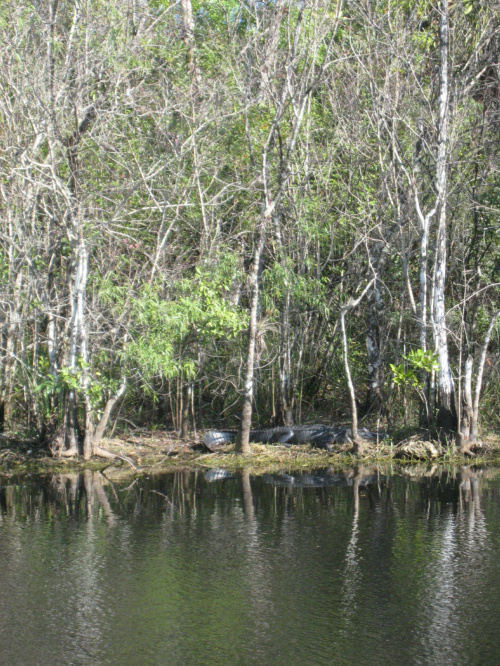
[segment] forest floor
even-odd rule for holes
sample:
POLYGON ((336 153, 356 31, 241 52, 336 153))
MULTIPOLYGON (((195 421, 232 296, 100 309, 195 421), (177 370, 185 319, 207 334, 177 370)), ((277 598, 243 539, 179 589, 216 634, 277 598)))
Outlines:
POLYGON ((194 468, 222 468, 230 470, 250 468, 254 474, 281 470, 296 471, 333 466, 351 466, 368 463, 396 462, 415 463, 487 466, 500 466, 500 438, 495 434, 484 434, 473 458, 460 455, 453 446, 443 446, 414 434, 398 438, 397 444, 381 442, 377 445, 366 444, 364 456, 355 456, 350 453, 351 444, 338 445, 330 452, 306 446, 291 446, 252 444, 252 456, 235 455, 234 444, 222 446, 215 452, 210 452, 203 446, 201 437, 188 441, 181 440, 175 433, 155 430, 136 429, 103 441, 102 447, 118 457, 114 460, 95 458, 88 462, 76 458, 67 459, 55 457, 46 449, 19 437, 4 435, 0 436, 0 476, 25 471, 29 473, 86 469, 101 469, 112 466, 124 466, 138 474, 194 468))

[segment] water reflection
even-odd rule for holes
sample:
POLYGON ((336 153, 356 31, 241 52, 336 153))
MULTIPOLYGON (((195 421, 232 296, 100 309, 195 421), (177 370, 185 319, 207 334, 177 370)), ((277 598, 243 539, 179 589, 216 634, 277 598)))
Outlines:
POLYGON ((401 663, 441 664, 496 663, 500 658, 498 631, 500 605, 497 592, 500 581, 500 478, 495 470, 478 470, 378 469, 360 465, 352 470, 327 469, 304 473, 234 474, 219 469, 133 477, 116 471, 6 478, 0 481, 0 597, 2 660, 6 663, 40 664, 67 663, 216 663, 303 664, 401 663))
POLYGON ((352 479, 353 499, 354 508, 350 536, 347 546, 346 551, 344 572, 342 578, 341 604, 344 629, 346 632, 350 629, 352 617, 356 607, 356 599, 359 592, 359 588, 361 579, 361 573, 358 558, 358 544, 360 493, 361 482, 367 478, 365 472, 364 467, 360 466, 354 470, 352 479))

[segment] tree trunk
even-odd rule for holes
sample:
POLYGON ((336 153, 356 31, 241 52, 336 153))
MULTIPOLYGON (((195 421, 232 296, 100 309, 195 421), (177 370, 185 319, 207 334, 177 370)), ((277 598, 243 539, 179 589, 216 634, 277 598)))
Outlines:
POLYGON ((111 415, 114 409, 116 404, 125 393, 126 386, 126 382, 124 379, 116 394, 110 398, 108 400, 99 423, 94 432, 92 439, 93 446, 99 445, 104 433, 111 415))
POLYGON ((78 430, 77 407, 77 392, 74 388, 69 391, 66 403, 66 443, 67 449, 63 455, 84 454, 84 441, 88 442, 91 435, 90 403, 86 394, 88 388, 87 349, 87 339, 84 307, 85 303, 85 295, 88 271, 88 255, 81 229, 76 228, 76 232, 80 234, 80 238, 75 248, 75 270, 71 288, 71 310, 69 352, 67 365, 70 371, 77 376, 81 373, 83 384, 79 390, 83 392, 84 411, 85 409, 83 440, 80 445, 80 434, 78 430))
POLYGON ((368 316, 368 331, 366 336, 366 340, 368 367, 367 392, 363 412, 368 413, 375 407, 380 406, 381 402, 381 387, 382 383, 381 368, 382 360, 381 356, 380 335, 380 326, 378 309, 376 303, 377 296, 373 294, 371 299, 368 316))
POLYGON ((279 421, 280 425, 290 426, 294 424, 293 408, 292 401, 293 399, 291 381, 292 374, 291 361, 290 336, 290 323, 289 319, 290 303, 290 294, 287 292, 283 309, 281 326, 279 368, 279 421))
POLYGON ((65 420, 64 437, 62 442, 64 448, 59 454, 67 458, 79 454, 79 446, 78 425, 76 407, 76 395, 74 390, 72 390, 68 393, 65 405, 65 420))
POLYGON ((181 426, 180 430, 182 439, 184 440, 188 439, 189 435, 189 417, 191 405, 192 393, 192 385, 186 382, 183 387, 182 392, 182 399, 181 422, 181 426))
POLYGON ((447 235, 446 220, 447 198, 447 152, 448 128, 448 0, 442 0, 439 29, 440 49, 439 113, 438 152, 436 170, 437 201, 438 221, 434 289, 433 325, 435 344, 438 357, 439 368, 437 374, 437 412, 436 425, 439 430, 445 433, 456 433, 458 424, 455 401, 455 389, 449 359, 446 319, 446 309, 445 296, 447 261, 447 235))
POLYGON ((372 278, 359 297, 355 300, 351 299, 348 303, 341 308, 340 314, 341 332, 343 348, 343 353, 344 369, 350 398, 351 410, 351 424, 353 448, 353 452, 357 455, 362 455, 364 450, 363 442, 359 436, 358 431, 357 405, 356 402, 355 389, 350 370, 348 350, 348 343, 345 322, 345 317, 347 313, 351 311, 360 303, 375 281, 375 278, 372 278))
POLYGON ((181 0, 182 24, 183 40, 188 52, 187 57, 189 73, 193 78, 196 74, 195 53, 194 24, 193 12, 191 0, 181 0))
POLYGON ((13 408, 12 397, 13 384, 17 357, 16 352, 16 348, 18 340, 21 309, 21 301, 23 278, 22 266, 18 266, 18 271, 14 283, 11 305, 9 309, 8 320, 5 339, 5 358, 2 367, 2 372, 0 394, 0 398, 3 407, 2 414, 2 427, 11 425, 13 408))
POLYGON ((473 358, 471 354, 469 354, 466 360, 465 367, 463 391, 461 410, 461 420, 458 439, 461 452, 464 454, 470 445, 470 432, 473 415, 472 382, 473 366, 473 358))
POLYGON ((84 397, 84 435, 83 442, 82 453, 84 460, 88 460, 92 457, 93 449, 92 443, 93 437, 92 412, 90 400, 86 394, 84 397))
POLYGON ((496 322, 500 315, 499 309, 492 317, 485 336, 478 361, 476 383, 473 398, 472 393, 473 365, 473 359, 471 355, 467 357, 464 383, 464 393, 462 409, 462 421, 460 425, 459 440, 461 452, 465 454, 471 454, 470 448, 477 440, 478 433, 479 405, 485 363, 490 339, 496 322))
POLYGON ((350 370, 348 354, 348 343, 345 324, 345 317, 346 311, 344 308, 340 313, 343 349, 344 369, 349 393, 351 408, 351 425, 353 449, 353 453, 357 455, 363 455, 363 444, 358 434, 358 427, 357 408, 354 384, 353 383, 350 370))
POLYGON ((242 416, 239 435, 236 444, 236 452, 245 455, 251 454, 249 442, 252 413, 252 405, 254 393, 254 371, 256 338, 258 319, 260 276, 261 278, 263 254, 267 229, 268 218, 264 217, 260 222, 254 253, 252 269, 250 275, 251 302, 248 335, 248 349, 246 363, 246 374, 244 387, 242 416))

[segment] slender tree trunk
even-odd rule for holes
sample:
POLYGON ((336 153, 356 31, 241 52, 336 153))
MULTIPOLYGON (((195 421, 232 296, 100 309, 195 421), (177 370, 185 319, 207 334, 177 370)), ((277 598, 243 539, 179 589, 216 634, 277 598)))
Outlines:
POLYGON ((93 451, 92 441, 93 437, 93 433, 92 412, 90 400, 88 395, 84 395, 84 434, 82 452, 84 460, 88 460, 91 458, 93 451))
POLYGON ((194 78, 196 72, 195 53, 194 22, 192 5, 191 0, 181 0, 182 24, 183 38, 188 54, 187 56, 189 73, 194 78))
POLYGON ((242 417, 239 434, 236 445, 236 451, 241 454, 246 455, 251 453, 249 442, 252 412, 252 405, 254 393, 254 371, 256 338, 258 319, 260 280, 262 269, 262 264, 268 221, 266 216, 260 222, 254 253, 252 269, 250 275, 251 302, 248 335, 248 349, 246 363, 246 373, 243 397, 242 417))
POLYGON ((348 343, 345 324, 345 318, 346 310, 342 310, 340 315, 341 323, 341 329, 343 348, 344 369, 349 393, 351 408, 351 425, 353 448, 353 452, 357 455, 363 455, 363 444, 358 435, 358 427, 357 408, 354 384, 353 383, 350 369, 348 353, 348 343))
POLYGON ((445 296, 447 261, 447 231, 446 224, 447 194, 447 158, 448 124, 448 0, 442 0, 439 29, 440 49, 439 117, 438 150, 436 174, 438 224, 437 234, 433 312, 433 328, 439 367, 437 375, 437 404, 438 412, 436 422, 437 428, 447 433, 457 432, 457 417, 455 401, 455 389, 449 359, 446 319, 446 309, 445 296))
POLYGON ((472 354, 469 355, 466 361, 465 370, 463 398, 462 405, 462 416, 460 426, 459 437, 460 449, 463 454, 471 454, 470 448, 477 440, 478 432, 479 406, 480 396, 482 387, 484 368, 487 355, 487 351, 493 330, 497 320, 500 316, 500 309, 492 317, 483 341, 477 367, 476 383, 474 393, 472 392, 473 372, 474 363, 472 354))
POLYGON ((489 342, 496 322, 500 315, 500 309, 493 316, 485 336, 478 365, 478 369, 475 388, 473 406, 473 410, 471 424, 471 432, 470 437, 471 441, 475 441, 478 433, 479 407, 480 396, 482 385, 483 376, 489 342))
POLYGON ((465 368, 463 388, 460 431, 459 434, 460 448, 464 453, 464 449, 469 446, 471 424, 473 417, 472 379, 473 371, 473 358, 472 354, 469 354, 465 363, 465 368))
POLYGON ((379 409, 384 407, 385 399, 383 393, 384 376, 383 372, 384 362, 384 324, 385 305, 382 292, 382 277, 385 265, 390 255, 389 250, 393 236, 399 229, 399 225, 395 224, 385 233, 382 243, 379 242, 370 254, 370 266, 374 277, 372 287, 369 293, 368 324, 368 330, 366 338, 368 366, 368 389, 363 412, 367 413, 375 407, 379 409))
MULTIPOLYGON (((126 380, 123 379, 116 393, 107 400, 102 416, 91 438, 91 445, 90 450, 91 454, 95 452, 96 448, 99 447, 101 441, 110 418, 113 411, 117 403, 124 394, 126 389, 126 380)), ((88 453, 88 448, 84 454, 84 458, 87 459, 85 454, 88 453)))
MULTIPOLYGON (((83 379, 82 391, 85 395, 88 388, 87 365, 87 338, 84 306, 88 269, 88 255, 86 245, 80 229, 76 229, 81 235, 75 249, 75 260, 76 266, 71 288, 71 306, 70 337, 68 367, 75 375, 81 371, 83 379)), ((63 455, 74 455, 78 453, 84 453, 83 441, 80 447, 80 437, 77 414, 77 390, 71 389, 68 394, 66 405, 66 433, 67 450, 63 455)), ((91 420, 88 411, 90 403, 84 395, 84 411, 85 409, 83 439, 88 441, 91 434, 87 428, 91 428, 91 420)))
POLYGON ((280 388, 279 397, 279 419, 280 425, 291 426, 294 422, 291 386, 292 373, 291 362, 290 335, 290 295, 287 284, 285 287, 286 291, 285 300, 283 306, 281 325, 279 367, 279 384, 280 388))
POLYGON ((351 410, 351 424, 353 448, 353 452, 357 455, 362 455, 364 449, 363 442, 359 436, 358 431, 357 402, 356 402, 355 389, 350 370, 348 347, 348 342, 345 323, 345 317, 347 313, 352 311, 359 304, 375 282, 375 278, 372 278, 358 298, 354 300, 352 299, 345 305, 341 309, 340 314, 341 332, 343 348, 343 353, 344 369, 350 398, 351 410))
POLYGON ((181 436, 184 440, 188 439, 189 433, 189 417, 191 405, 192 395, 192 386, 190 383, 186 382, 183 387, 182 392, 182 399, 181 422, 181 436))
MULTIPOLYGON (((81 119, 76 118, 76 125, 73 133, 60 141, 66 149, 69 172, 69 189, 65 197, 67 201, 69 218, 67 233, 73 254, 68 279, 71 307, 71 317, 69 325, 69 346, 67 367, 76 376, 81 373, 82 383, 78 390, 71 389, 68 394, 66 404, 66 443, 67 449, 63 454, 69 456, 78 453, 88 457, 91 449, 92 423, 91 405, 88 395, 89 382, 87 329, 86 314, 86 295, 89 257, 84 228, 84 223, 81 200, 81 179, 79 159, 79 145, 82 135, 89 130, 96 115, 96 107, 93 102, 85 110, 81 119), (78 429, 77 402, 80 393, 83 397, 84 419, 83 434, 78 429)), ((55 115, 55 106, 52 107, 55 115)))
POLYGON ((377 302, 380 297, 378 286, 374 286, 370 299, 370 303, 368 313, 368 329, 366 337, 367 356, 368 364, 367 393, 363 412, 367 413, 376 406, 381 404, 381 396, 382 380, 381 367, 382 363, 381 346, 381 337, 379 313, 377 302))
POLYGON ((22 267, 19 265, 17 275, 14 284, 13 294, 9 312, 5 338, 5 359, 4 359, 0 394, 2 407, 2 420, 0 424, 3 429, 4 424, 11 425, 13 404, 12 401, 12 393, 14 378, 16 367, 16 347, 18 340, 21 309, 21 291, 23 280, 23 274, 22 267))

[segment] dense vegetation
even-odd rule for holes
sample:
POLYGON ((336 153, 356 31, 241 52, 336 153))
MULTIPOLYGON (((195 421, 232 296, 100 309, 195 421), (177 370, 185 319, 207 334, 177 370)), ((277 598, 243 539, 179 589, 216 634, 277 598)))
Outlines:
POLYGON ((27 427, 64 455, 102 453, 98 445, 111 414, 135 423, 171 424, 186 436, 190 427, 242 422, 242 450, 251 420, 287 424, 319 418, 352 420, 356 444, 356 414, 393 425, 419 424, 455 435, 464 452, 476 439, 480 406, 491 424, 498 426, 498 335, 500 264, 499 210, 500 204, 500 16, 498 3, 487 1, 325 0, 260 2, 170 0, 38 0, 2 3, 0 7, 0 314, 1 318, 0 421, 2 428, 27 427))

